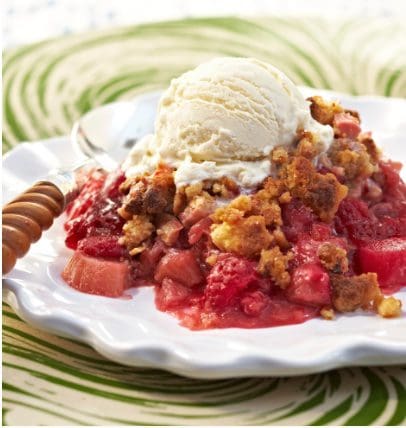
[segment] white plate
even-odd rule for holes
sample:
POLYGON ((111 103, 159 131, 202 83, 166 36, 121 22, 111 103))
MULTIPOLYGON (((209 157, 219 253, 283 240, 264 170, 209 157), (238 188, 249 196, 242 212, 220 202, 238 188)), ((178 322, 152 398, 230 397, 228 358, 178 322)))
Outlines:
MULTIPOLYGON (((159 368, 195 378, 223 378, 235 376, 296 375, 312 373, 349 365, 380 365, 406 363, 406 316, 396 319, 385 319, 363 313, 341 316, 333 322, 315 319, 302 324, 264 329, 229 329, 192 332, 179 326, 177 320, 169 315, 156 310, 153 299, 153 288, 147 287, 131 291, 133 299, 115 299, 83 294, 67 286, 59 276, 71 252, 64 247, 63 219, 59 219, 37 244, 33 245, 29 253, 3 281, 3 297, 23 319, 39 328, 86 342, 106 357, 124 364, 159 368)), ((66 137, 39 142, 20 145, 5 156, 3 163, 3 196, 5 202, 57 165, 70 165, 77 158, 66 137)), ((362 116, 364 130, 373 130, 376 139, 388 156, 406 163, 406 151, 403 145, 406 135, 406 101, 397 99, 371 98, 356 98, 337 94, 344 105, 359 110, 362 116)), ((406 308, 406 290, 397 294, 406 308)), ((323 91, 309 90, 313 94, 323 91)))

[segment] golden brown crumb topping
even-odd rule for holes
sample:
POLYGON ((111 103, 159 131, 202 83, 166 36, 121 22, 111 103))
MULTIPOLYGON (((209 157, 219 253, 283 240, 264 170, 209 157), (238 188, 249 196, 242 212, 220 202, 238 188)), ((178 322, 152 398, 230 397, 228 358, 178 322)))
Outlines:
POLYGON ((290 281, 290 275, 288 271, 289 263, 293 257, 293 253, 289 252, 287 254, 283 254, 278 246, 276 246, 268 250, 262 250, 258 266, 258 270, 262 275, 266 276, 270 276, 277 286, 278 285, 281 289, 285 288, 289 285, 290 281))
MULTIPOLYGON (((345 173, 344 177, 347 184, 351 185, 361 179, 371 176, 375 169, 374 161, 372 160, 367 148, 367 146, 359 142, 346 139, 336 139, 332 144, 328 152, 328 155, 333 165, 343 168, 345 173)), ((368 149, 372 150, 371 144, 368 149)))
POLYGON ((140 245, 151 236, 155 229, 154 225, 150 221, 148 216, 144 215, 134 215, 131 219, 127 221, 123 227, 123 234, 120 240, 120 244, 125 246, 129 251, 130 255, 135 255, 143 251, 144 246, 140 245))
POLYGON ((378 305, 378 314, 385 318, 389 318, 398 317, 402 314, 401 313, 402 304, 400 300, 393 297, 393 296, 383 298, 383 299, 378 305))
POLYGON ((338 246, 334 245, 330 243, 324 243, 319 247, 318 252, 318 256, 322 265, 328 270, 336 274, 340 273, 344 273, 348 271, 348 261, 347 254, 346 250, 338 246))
POLYGON ((145 175, 141 177, 129 178, 120 186, 120 190, 127 195, 122 208, 129 213, 134 214, 158 214, 164 212, 172 212, 174 198, 176 189, 173 176, 173 170, 167 166, 160 164, 152 175, 145 175))
POLYGON ((326 101, 322 97, 318 96, 314 96, 307 99, 310 103, 310 109, 312 117, 319 122, 324 125, 332 125, 333 123, 334 115, 340 113, 344 111, 342 107, 338 103, 326 101))
POLYGON ((221 250, 225 252, 229 252, 249 258, 253 258, 259 255, 262 249, 269 247, 273 240, 272 236, 266 227, 264 217, 253 215, 245 218, 240 211, 241 215, 232 214, 228 217, 233 221, 212 225, 211 237, 215 245, 221 250))
POLYGON ((335 314, 334 309, 330 308, 322 308, 320 312, 320 315, 326 320, 331 320, 335 319, 335 314))
POLYGON ((378 303, 382 300, 382 296, 377 279, 376 273, 368 273, 350 277, 339 274, 334 274, 330 275, 332 290, 332 295, 333 305, 335 309, 341 312, 350 312, 360 308, 367 310, 375 310, 378 303))
POLYGON ((335 214, 341 201, 346 197, 348 191, 347 187, 341 184, 334 175, 330 173, 324 174, 318 173, 312 163, 307 159, 301 156, 297 156, 282 168, 281 175, 284 179, 284 182, 292 195, 302 200, 308 206, 324 221, 331 221, 335 214))

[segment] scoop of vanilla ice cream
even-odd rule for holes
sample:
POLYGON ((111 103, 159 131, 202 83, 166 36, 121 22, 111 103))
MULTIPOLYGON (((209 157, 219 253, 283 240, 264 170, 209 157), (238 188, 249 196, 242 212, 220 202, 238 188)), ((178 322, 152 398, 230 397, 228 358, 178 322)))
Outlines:
POLYGON ((156 139, 157 147, 163 157, 182 159, 189 156, 195 161, 214 161, 257 160, 268 156, 275 146, 292 144, 299 128, 317 132, 324 141, 326 137, 318 125, 311 117, 308 104, 294 84, 281 71, 266 63, 255 59, 226 57, 215 59, 205 63, 173 80, 160 102, 156 124, 156 139))
POLYGON ((321 125, 311 117, 309 105, 297 88, 282 72, 267 63, 251 58, 224 57, 212 60, 205 63, 173 80, 163 95, 159 104, 154 136, 149 136, 141 143, 137 144, 124 165, 127 170, 127 175, 132 175, 141 171, 151 169, 158 158, 176 168, 175 183, 179 186, 206 179, 215 179, 225 176, 233 179, 240 185, 248 188, 256 185, 271 173, 270 153, 274 147, 293 144, 299 130, 306 130, 314 133, 321 143, 328 147, 333 138, 333 131, 331 127, 321 125))

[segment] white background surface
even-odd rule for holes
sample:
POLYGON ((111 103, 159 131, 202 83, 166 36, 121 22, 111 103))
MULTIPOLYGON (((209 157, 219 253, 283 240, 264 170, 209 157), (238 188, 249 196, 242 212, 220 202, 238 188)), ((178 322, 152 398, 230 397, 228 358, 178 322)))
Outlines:
POLYGON ((312 15, 321 15, 334 19, 340 16, 382 16, 387 18, 405 16, 406 23, 406 1, 402 0, 1 0, 2 16, 3 48, 32 43, 48 38, 84 31, 153 21, 191 17, 222 15, 235 15, 247 17, 269 15, 293 15, 297 16, 312 15))

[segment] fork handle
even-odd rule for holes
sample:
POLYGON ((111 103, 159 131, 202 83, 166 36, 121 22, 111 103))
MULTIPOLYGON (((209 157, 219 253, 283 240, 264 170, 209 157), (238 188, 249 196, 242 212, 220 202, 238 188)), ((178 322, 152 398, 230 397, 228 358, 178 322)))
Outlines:
POLYGON ((49 181, 40 181, 3 207, 2 214, 2 271, 3 275, 11 271, 15 264, 17 259, 23 257, 27 252, 31 244, 37 241, 41 236, 43 231, 49 228, 52 224, 55 218, 59 216, 64 210, 66 199, 63 193, 58 186, 49 181))

